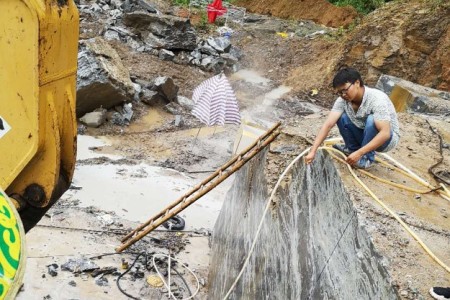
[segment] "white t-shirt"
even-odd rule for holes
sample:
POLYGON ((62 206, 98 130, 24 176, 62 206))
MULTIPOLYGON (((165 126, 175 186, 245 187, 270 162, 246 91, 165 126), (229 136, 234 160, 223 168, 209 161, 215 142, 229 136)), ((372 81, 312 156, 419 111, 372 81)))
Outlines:
POLYGON ((364 87, 365 89, 361 105, 356 112, 353 110, 351 103, 346 101, 342 98, 338 97, 333 106, 332 111, 344 113, 344 110, 352 122, 358 128, 364 129, 367 118, 369 115, 373 115, 375 121, 389 121, 393 135, 391 141, 383 151, 386 152, 393 149, 398 144, 400 137, 399 123, 395 109, 393 104, 389 97, 383 92, 379 90, 365 86, 364 87))

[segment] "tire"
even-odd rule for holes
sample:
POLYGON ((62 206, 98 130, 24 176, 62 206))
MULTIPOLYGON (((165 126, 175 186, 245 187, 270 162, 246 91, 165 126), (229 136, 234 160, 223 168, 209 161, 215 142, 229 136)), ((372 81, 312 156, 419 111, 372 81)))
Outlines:
POLYGON ((184 229, 185 227, 185 221, 182 217, 178 216, 175 216, 173 217, 164 223, 162 225, 167 229, 174 231, 180 231, 184 229), (171 224, 171 228, 170 226, 171 224))

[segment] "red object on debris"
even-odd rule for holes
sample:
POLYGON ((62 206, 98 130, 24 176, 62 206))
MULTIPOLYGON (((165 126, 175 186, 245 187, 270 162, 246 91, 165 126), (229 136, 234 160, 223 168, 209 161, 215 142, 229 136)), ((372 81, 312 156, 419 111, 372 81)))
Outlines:
POLYGON ((214 0, 213 3, 209 4, 208 4, 207 8, 208 18, 208 22, 210 23, 214 23, 217 17, 223 15, 227 11, 225 7, 222 6, 222 0, 214 0))

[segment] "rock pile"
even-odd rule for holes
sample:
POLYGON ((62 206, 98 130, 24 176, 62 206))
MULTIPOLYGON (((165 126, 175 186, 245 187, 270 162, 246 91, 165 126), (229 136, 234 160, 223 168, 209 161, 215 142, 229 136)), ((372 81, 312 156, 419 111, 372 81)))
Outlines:
POLYGON ((188 19, 174 16, 146 0, 97 0, 93 1, 79 0, 76 2, 80 12, 80 19, 83 24, 92 24, 81 26, 80 38, 79 65, 77 83, 77 115, 84 125, 96 127, 107 121, 117 125, 128 125, 133 114, 131 101, 141 101, 149 105, 164 104, 169 112, 177 115, 184 109, 191 109, 193 104, 190 99, 178 97, 178 88, 172 78, 162 76, 154 79, 152 83, 136 78, 131 81, 129 72, 123 65, 117 52, 109 45, 109 41, 121 41, 137 52, 149 53, 167 61, 172 61, 177 64, 194 65, 205 71, 218 73, 226 69, 237 70, 237 64, 241 56, 240 51, 231 45, 229 38, 220 36, 201 39, 188 19))

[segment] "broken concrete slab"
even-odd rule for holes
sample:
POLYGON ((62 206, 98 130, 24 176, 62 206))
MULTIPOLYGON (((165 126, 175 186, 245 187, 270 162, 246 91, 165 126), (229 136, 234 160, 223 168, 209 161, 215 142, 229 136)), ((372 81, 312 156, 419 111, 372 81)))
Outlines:
POLYGON ((375 87, 387 93, 392 100, 397 111, 404 112, 404 111, 411 112, 415 112, 429 114, 445 114, 450 113, 450 93, 422 86, 403 79, 388 75, 381 75, 375 87))
POLYGON ((130 79, 129 71, 124 66, 120 58, 114 49, 103 39, 98 37, 93 39, 88 40, 82 43, 78 58, 77 89, 77 103, 76 107, 77 115, 80 116, 97 108, 102 107, 107 109, 133 99, 134 93, 134 87, 130 79))

